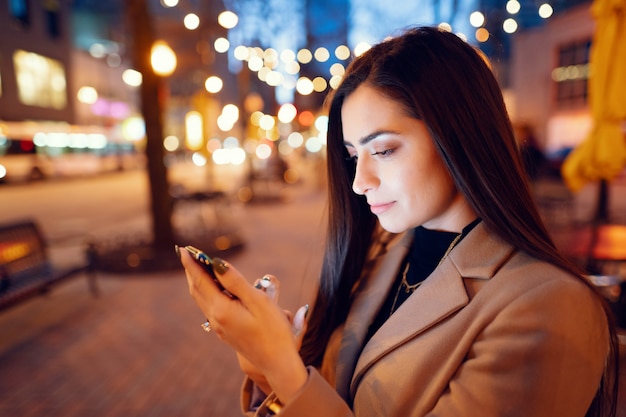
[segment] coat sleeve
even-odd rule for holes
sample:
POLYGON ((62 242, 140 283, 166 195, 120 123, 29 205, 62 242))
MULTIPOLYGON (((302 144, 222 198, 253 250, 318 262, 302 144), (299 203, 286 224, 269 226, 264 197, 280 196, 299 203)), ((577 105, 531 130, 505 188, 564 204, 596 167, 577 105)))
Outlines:
POLYGON ((604 369, 609 348, 608 325, 604 311, 590 290, 576 281, 565 285, 549 282, 535 288, 505 307, 494 318, 477 336, 468 352, 465 360, 455 373, 444 391, 439 397, 428 416, 482 417, 505 416, 530 416, 539 417, 562 416, 584 416, 595 394, 604 369))
MULTIPOLYGON (((330 417, 355 417, 348 406, 332 387, 328 384, 315 368, 308 367, 308 379, 304 386, 290 402, 282 407, 279 417, 317 417, 321 416, 330 417)), ((275 395, 271 394, 264 399, 258 407, 255 407, 254 385, 250 380, 245 380, 242 392, 242 405, 243 411, 245 416, 263 417, 272 416, 267 407, 268 403, 275 399, 275 395)))

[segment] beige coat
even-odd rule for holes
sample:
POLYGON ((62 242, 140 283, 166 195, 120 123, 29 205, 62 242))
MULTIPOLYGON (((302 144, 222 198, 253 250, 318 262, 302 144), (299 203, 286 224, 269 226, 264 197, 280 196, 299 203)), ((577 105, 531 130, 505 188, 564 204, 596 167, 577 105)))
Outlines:
MULTIPOLYGON (((309 369, 309 380, 296 399, 283 408, 280 417, 330 417, 349 416, 366 417, 471 416, 480 417, 503 416, 562 417, 584 416, 598 386, 608 350, 608 334, 605 316, 597 299, 585 285, 561 270, 517 251, 488 232, 481 222, 466 236, 424 283, 383 325, 362 349, 362 343, 370 325, 386 295, 412 240, 410 232, 398 237, 385 254, 380 255, 363 287, 359 289, 344 327, 335 333, 327 349, 322 370, 309 369)), ((265 416, 263 405, 256 415, 265 416)), ((244 391, 244 402, 250 399, 244 391)))

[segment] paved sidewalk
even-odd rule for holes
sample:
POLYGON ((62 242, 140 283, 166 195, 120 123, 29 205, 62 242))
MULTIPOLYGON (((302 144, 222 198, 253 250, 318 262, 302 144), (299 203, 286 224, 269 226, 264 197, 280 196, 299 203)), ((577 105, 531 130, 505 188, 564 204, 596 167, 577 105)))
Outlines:
MULTIPOLYGON (((146 275, 123 275, 101 274, 99 281, 103 294, 97 299, 91 298, 85 279, 75 279, 59 287, 46 297, 38 298, 0 314, 0 416, 41 417, 81 417, 174 416, 239 417, 238 392, 242 376, 237 366, 235 356, 216 339, 215 335, 202 332, 199 326, 203 319, 189 297, 182 270, 146 275)), ((288 189, 286 203, 251 204, 242 209, 240 223, 246 242, 245 249, 229 258, 251 280, 266 273, 271 273, 281 278, 282 304, 292 310, 309 301, 306 297, 313 292, 322 253, 324 226, 324 197, 322 192, 297 187, 288 189)), ((620 417, 626 417, 626 382, 621 388, 620 417)), ((622 353, 622 380, 626 381, 626 349, 622 353)))
MULTIPOLYGON (((0 314, 0 416, 41 417, 61 416, 66 417, 188 416, 221 417, 239 416, 238 394, 242 376, 233 353, 219 342, 214 334, 207 334, 199 328, 203 318, 189 296, 182 269, 150 275, 122 275, 100 274, 101 296, 94 300, 88 292, 86 279, 78 278, 58 287, 45 297, 39 297, 0 314)), ((288 188, 285 203, 253 203, 245 207, 240 225, 246 241, 245 249, 229 258, 250 280, 271 272, 281 279, 281 299, 284 306, 293 310, 306 302, 315 285, 323 247, 324 215, 324 194, 306 189, 288 188)))

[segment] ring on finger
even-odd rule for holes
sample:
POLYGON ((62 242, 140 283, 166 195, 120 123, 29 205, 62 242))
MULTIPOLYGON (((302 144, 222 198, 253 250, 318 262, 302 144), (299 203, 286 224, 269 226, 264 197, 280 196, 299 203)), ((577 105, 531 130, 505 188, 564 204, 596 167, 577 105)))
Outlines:
POLYGON ((202 329, 206 332, 211 332, 212 328, 210 323, 207 318, 207 320, 203 323, 201 325, 202 329))

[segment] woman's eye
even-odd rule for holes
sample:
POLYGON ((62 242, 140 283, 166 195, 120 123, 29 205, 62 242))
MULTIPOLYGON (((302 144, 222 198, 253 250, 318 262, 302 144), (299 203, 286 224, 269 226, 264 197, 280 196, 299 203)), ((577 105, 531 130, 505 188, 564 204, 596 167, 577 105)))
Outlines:
POLYGON ((385 157, 390 156, 393 152, 395 150, 391 149, 384 149, 386 150, 375 152, 371 155, 385 157))

